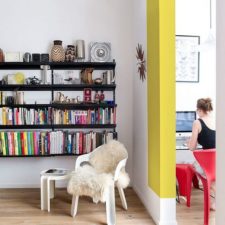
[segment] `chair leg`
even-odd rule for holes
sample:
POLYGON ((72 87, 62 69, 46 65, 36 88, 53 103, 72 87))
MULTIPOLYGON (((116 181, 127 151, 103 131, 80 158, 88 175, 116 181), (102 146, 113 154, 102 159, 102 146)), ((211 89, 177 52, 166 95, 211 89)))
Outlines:
POLYGON ((47 210, 47 182, 46 177, 42 176, 41 177, 41 210, 47 210))
POLYGON ((119 193, 123 208, 126 210, 127 210, 127 204, 124 192, 123 188, 122 188, 117 185, 117 190, 118 188, 119 193))
POLYGON ((71 209, 71 216, 74 217, 76 216, 78 207, 79 196, 77 196, 73 195, 71 209))
POLYGON ((209 220, 210 206, 210 185, 211 184, 207 183, 207 181, 203 181, 202 184, 203 182, 204 194, 204 225, 208 225, 209 224, 209 220))
POLYGON ((107 190, 106 197, 106 207, 107 221, 107 225, 115 225, 116 223, 115 205, 115 192, 114 185, 110 185, 107 190))

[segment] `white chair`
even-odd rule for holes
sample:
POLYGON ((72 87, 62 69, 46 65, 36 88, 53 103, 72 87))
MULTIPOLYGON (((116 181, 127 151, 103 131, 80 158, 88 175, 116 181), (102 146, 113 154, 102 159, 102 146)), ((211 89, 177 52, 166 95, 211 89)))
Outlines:
POLYGON ((71 176, 67 189, 69 193, 73 195, 72 202, 71 210, 71 214, 74 218, 77 212, 79 197, 83 195, 92 197, 94 202, 96 203, 99 201, 106 202, 106 207, 107 225, 116 225, 115 206, 115 195, 114 186, 117 186, 121 200, 123 208, 127 211, 127 204, 125 196, 123 189, 128 186, 129 182, 129 175, 125 172, 125 168, 128 156, 127 152, 124 146, 119 142, 113 140, 106 144, 99 147, 92 152, 88 154, 80 156, 77 158, 75 166, 75 172, 71 176))
POLYGON ((49 213, 50 211, 50 199, 53 199, 55 195, 55 182, 61 180, 67 180, 69 179, 71 175, 71 171, 65 169, 59 168, 55 169, 59 171, 64 171, 64 174, 51 173, 47 173, 48 170, 45 170, 40 173, 41 179, 41 210, 47 210, 49 213))

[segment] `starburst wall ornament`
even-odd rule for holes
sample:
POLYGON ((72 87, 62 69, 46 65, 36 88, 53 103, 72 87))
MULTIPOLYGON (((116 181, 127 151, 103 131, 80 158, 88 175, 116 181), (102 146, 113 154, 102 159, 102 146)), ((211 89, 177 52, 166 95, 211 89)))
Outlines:
POLYGON ((144 50, 142 50, 142 46, 143 45, 139 44, 138 45, 136 48, 137 53, 136 57, 138 62, 137 61, 139 76, 140 74, 140 78, 143 82, 146 78, 145 73, 146 73, 145 62, 146 62, 144 58, 144 50))

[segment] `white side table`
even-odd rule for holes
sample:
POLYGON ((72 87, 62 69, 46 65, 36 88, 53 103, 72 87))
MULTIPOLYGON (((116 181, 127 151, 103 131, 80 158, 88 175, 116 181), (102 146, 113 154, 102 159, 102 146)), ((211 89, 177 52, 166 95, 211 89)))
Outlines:
POLYGON ((61 171, 63 171, 63 173, 59 173, 55 172, 51 173, 48 173, 46 172, 50 170, 45 170, 40 173, 41 179, 41 210, 47 210, 49 213, 50 211, 50 199, 52 199, 54 198, 55 190, 55 181, 62 180, 67 180, 70 178, 71 174, 72 171, 65 169, 60 168, 56 168, 56 170, 61 171))

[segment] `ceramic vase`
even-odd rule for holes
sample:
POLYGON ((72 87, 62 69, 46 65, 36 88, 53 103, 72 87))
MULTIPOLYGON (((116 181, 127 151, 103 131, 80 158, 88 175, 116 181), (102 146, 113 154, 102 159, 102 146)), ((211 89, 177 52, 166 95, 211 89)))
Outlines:
POLYGON ((54 44, 51 50, 51 58, 53 62, 64 62, 65 60, 65 54, 64 50, 62 46, 62 41, 60 40, 56 40, 55 39, 54 44))
POLYGON ((75 46, 73 45, 68 45, 67 48, 65 55, 65 61, 69 62, 73 62, 75 59, 75 46))
POLYGON ((4 60, 4 54, 2 49, 0 47, 0 62, 3 62, 4 60))

